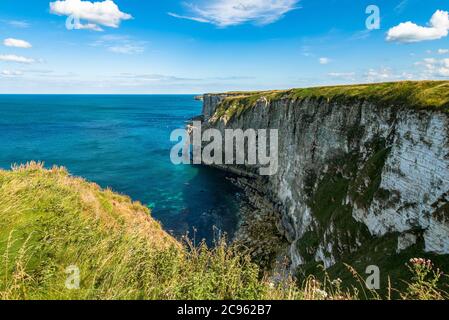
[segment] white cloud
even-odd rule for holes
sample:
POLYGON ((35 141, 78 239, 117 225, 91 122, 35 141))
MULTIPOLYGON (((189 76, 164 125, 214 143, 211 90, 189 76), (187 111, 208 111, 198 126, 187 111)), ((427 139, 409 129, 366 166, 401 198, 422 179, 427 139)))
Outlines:
POLYGON ((366 80, 371 82, 380 81, 384 81, 392 78, 392 73, 391 69, 387 68, 382 68, 378 70, 374 69, 369 69, 365 74, 366 80))
POLYGON ((445 77, 449 77, 449 58, 441 59, 430 58, 426 58, 416 63, 415 64, 424 68, 424 71, 423 76, 426 78, 445 77))
POLYGON ((22 63, 27 64, 34 63, 35 61, 35 60, 31 58, 27 58, 22 56, 12 55, 12 54, 10 55, 0 55, 0 61, 9 62, 22 63))
POLYGON ((364 80, 370 82, 380 82, 389 81, 406 80, 410 80, 414 78, 414 74, 406 72, 399 73, 395 72, 390 68, 386 67, 382 67, 378 69, 375 69, 372 68, 367 71, 364 76, 364 80))
POLYGON ((321 57, 320 59, 319 57, 319 63, 323 65, 329 64, 331 60, 329 58, 325 57, 321 57))
POLYGON ((198 17, 195 17, 185 16, 170 12, 168 12, 168 16, 169 15, 176 18, 182 19, 186 19, 191 20, 202 23, 210 23, 210 21, 206 19, 198 17))
POLYGON ((327 74, 330 75, 328 76, 339 78, 352 78, 356 76, 355 72, 332 72, 327 74))
POLYGON ((447 36, 449 32, 449 14, 447 11, 437 10, 433 15, 427 27, 420 26, 410 21, 402 23, 390 29, 387 34, 387 41, 394 41, 407 43, 424 41, 427 40, 434 40, 443 38, 447 36))
POLYGON ((75 20, 70 20, 66 21, 66 28, 70 30, 72 29, 77 30, 84 30, 103 31, 103 29, 99 26, 97 24, 91 23, 84 23, 84 24, 79 21, 74 19, 75 20))
POLYGON ((127 20, 132 19, 131 15, 120 11, 119 7, 111 0, 107 0, 100 2, 94 2, 78 0, 62 0, 60 1, 50 2, 50 12, 53 14, 71 17, 72 16, 78 19, 82 19, 89 22, 86 24, 77 23, 73 28, 82 29, 100 30, 99 25, 114 28, 118 28, 122 20, 127 20))
POLYGON ((409 0, 403 0, 393 9, 397 12, 400 13, 407 7, 409 0))
POLYGON ((202 81, 202 79, 190 78, 180 77, 168 75, 154 74, 145 74, 127 73, 123 73, 119 75, 117 75, 117 78, 129 79, 133 79, 137 82, 183 82, 198 81, 202 81))
POLYGON ((144 52, 146 47, 147 43, 146 41, 141 41, 133 39, 128 36, 124 35, 106 35, 101 37, 96 41, 90 44, 91 46, 98 47, 104 47, 109 51, 114 53, 125 54, 139 54, 144 52))
POLYGON ((357 76, 355 72, 331 72, 327 74, 329 78, 333 80, 337 80, 338 78, 339 83, 343 81, 344 82, 356 82, 357 80, 357 76))
POLYGON ((4 45, 9 47, 26 48, 31 48, 32 46, 30 43, 24 40, 16 39, 12 38, 8 38, 3 41, 3 43, 4 45))
POLYGON ((144 47, 138 45, 128 44, 122 44, 124 45, 116 46, 112 46, 108 48, 108 50, 115 53, 126 54, 136 54, 143 53, 144 51, 144 47))
POLYGON ((370 37, 372 33, 373 30, 369 29, 365 29, 367 30, 363 30, 355 32, 349 39, 354 41, 364 40, 370 37))
POLYGON ((22 71, 6 70, 2 70, 0 73, 3 76, 11 77, 12 76, 19 76, 23 75, 23 72, 22 71))
POLYGON ((301 47, 301 54, 306 57, 311 57, 315 55, 311 52, 311 47, 306 45, 301 47))
POLYGON ((449 49, 438 49, 437 53, 440 54, 445 54, 449 53, 449 49))
POLYGON ((248 22, 252 22, 256 24, 263 25, 272 23, 282 18, 287 13, 297 8, 298 0, 207 0, 198 5, 194 5, 189 3, 186 5, 190 12, 190 15, 181 15, 174 13, 167 13, 176 18, 187 19, 204 23, 210 23, 222 27, 234 26, 248 22))
POLYGON ((0 21, 2 22, 16 28, 27 28, 31 25, 26 21, 16 20, 7 20, 3 19, 1 20, 0 21))

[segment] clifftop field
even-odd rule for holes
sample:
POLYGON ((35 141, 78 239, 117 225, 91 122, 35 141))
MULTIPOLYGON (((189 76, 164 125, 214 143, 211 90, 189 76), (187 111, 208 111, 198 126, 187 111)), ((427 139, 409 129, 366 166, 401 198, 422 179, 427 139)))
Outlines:
POLYGON ((379 105, 402 107, 425 110, 436 110, 444 112, 449 112, 449 81, 403 81, 399 82, 391 82, 371 84, 348 85, 304 88, 285 90, 263 91, 257 92, 230 92, 225 94, 227 96, 216 111, 215 119, 225 116, 229 119, 240 114, 244 111, 254 107, 257 101, 262 98, 268 101, 287 99, 293 100, 316 99, 324 99, 330 102, 328 103, 337 102, 341 104, 346 103, 351 103, 355 101, 365 101, 379 105))
MULTIPOLYGON (((321 282, 311 277, 299 285, 288 279, 273 281, 254 264, 241 248, 227 246, 224 241, 219 241, 214 249, 209 249, 202 245, 195 247, 188 243, 182 244, 163 231, 159 223, 152 219, 147 208, 109 190, 102 190, 96 185, 71 176, 64 168, 45 169, 41 163, 31 163, 15 167, 10 171, 0 171, 0 299, 335 299, 382 298, 374 292, 368 291, 355 287, 344 289, 339 280, 325 279, 321 282), (79 273, 79 284, 73 279, 79 273)), ((432 299, 442 299, 447 294, 437 289, 439 274, 433 266, 416 262, 411 265, 413 279, 408 289, 401 294, 401 298, 432 299)))

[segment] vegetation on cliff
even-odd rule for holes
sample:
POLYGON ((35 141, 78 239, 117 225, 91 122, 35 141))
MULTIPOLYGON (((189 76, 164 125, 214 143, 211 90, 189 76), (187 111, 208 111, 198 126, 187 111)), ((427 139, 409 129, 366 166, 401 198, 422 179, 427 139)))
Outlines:
POLYGON ((239 115, 245 111, 256 106, 258 101, 273 101, 285 99, 303 100, 306 99, 324 99, 331 103, 350 103, 367 101, 381 105, 396 107, 403 107, 417 109, 436 110, 440 110, 444 112, 449 112, 449 81, 404 81, 400 82, 395 82, 368 84, 302 88, 297 89, 253 92, 229 92, 216 111, 214 120, 223 119, 227 120, 239 115))
MULTIPOLYGON (((303 211, 294 217, 284 215, 288 225, 285 229, 297 254, 291 256, 299 261, 298 276, 304 280, 310 275, 324 277, 321 267, 322 262, 329 267, 326 271, 330 277, 343 279, 343 287, 353 282, 353 275, 347 272, 347 263, 361 274, 365 274, 366 266, 375 265, 381 269, 381 292, 386 295, 389 285, 405 291, 408 271, 404 266, 405 262, 416 256, 432 259, 436 265, 447 270, 448 255, 441 255, 424 252, 424 226, 414 226, 407 235, 416 239, 405 248, 400 241, 404 235, 392 230, 384 236, 373 236, 367 225, 353 216, 355 209, 368 209, 374 203, 380 203, 391 208, 400 202, 401 194, 396 190, 382 189, 382 175, 393 148, 391 136, 381 125, 367 135, 365 126, 377 125, 369 122, 378 114, 385 112, 388 119, 396 119, 410 113, 424 119, 427 115, 449 111, 449 81, 407 81, 399 82, 295 89, 283 91, 235 92, 220 95, 221 100, 210 122, 223 121, 224 128, 242 126, 246 128, 253 126, 278 127, 288 137, 281 141, 284 149, 282 168, 289 168, 274 179, 274 192, 287 192, 282 188, 276 189, 278 180, 293 178, 288 174, 295 173, 294 180, 286 180, 291 188, 287 191, 297 195, 294 201, 303 202, 309 210, 302 216, 303 211), (320 163, 289 161, 284 159, 301 159, 301 153, 315 153, 313 148, 298 149, 305 139, 307 147, 316 141, 320 151, 327 154, 320 163), (295 228, 306 214, 313 217, 307 228, 297 227, 295 236, 290 230, 295 228), (342 141, 341 146, 324 142, 330 138, 331 142, 342 141), (358 120, 362 115, 366 124, 361 124, 358 120), (342 119, 333 122, 328 119, 342 119)), ((443 205, 435 214, 442 216, 448 207, 443 205)), ((449 278, 441 277, 440 282, 446 289, 449 278)), ((403 208, 414 206, 415 202, 410 201, 403 208)), ((395 291, 395 297, 399 297, 401 291, 395 291)))

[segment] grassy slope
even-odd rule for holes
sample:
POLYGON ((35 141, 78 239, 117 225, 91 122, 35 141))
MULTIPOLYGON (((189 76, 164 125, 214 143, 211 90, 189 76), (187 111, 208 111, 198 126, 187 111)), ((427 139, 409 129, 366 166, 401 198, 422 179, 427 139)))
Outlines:
POLYGON ((244 256, 239 255, 223 244, 212 250, 204 248, 188 249, 162 230, 161 225, 151 218, 147 208, 109 190, 103 190, 96 185, 79 178, 71 177, 64 168, 45 169, 39 164, 34 163, 9 171, 0 171, 0 299, 190 299, 250 299, 274 297, 287 297, 275 289, 271 289, 266 282, 259 279, 259 269, 244 256), (80 269, 81 282, 79 290, 68 290, 65 285, 67 279, 66 268, 73 265, 80 269))
MULTIPOLYGON (((259 268, 239 248, 227 247, 223 241, 213 249, 183 245, 162 230, 159 224, 151 218, 147 208, 109 190, 103 190, 96 185, 79 178, 71 177, 64 168, 44 169, 41 164, 32 163, 25 166, 16 167, 11 171, 0 171, 0 299, 328 299, 351 299, 364 298, 359 291, 341 291, 341 285, 330 280, 321 282, 309 277, 300 288, 290 280, 278 278, 275 284, 261 276, 259 268), (66 289, 66 282, 69 278, 65 271, 68 266, 79 267, 81 280, 79 289, 72 290, 66 289)), ((422 299, 446 297, 425 282, 419 284, 413 295, 405 296, 422 299)), ((367 297, 378 298, 377 294, 373 292, 367 297)))
POLYGON ((228 119, 239 115, 244 111, 255 106, 256 102, 261 98, 265 98, 269 101, 281 99, 295 99, 299 100, 308 99, 326 99, 330 102, 349 103, 356 101, 369 101, 384 105, 396 107, 405 107, 417 109, 440 110, 444 112, 449 112, 449 81, 404 81, 398 82, 369 84, 338 86, 319 87, 287 90, 281 91, 241 92, 229 92, 227 97, 217 109, 215 119, 225 117, 228 119))

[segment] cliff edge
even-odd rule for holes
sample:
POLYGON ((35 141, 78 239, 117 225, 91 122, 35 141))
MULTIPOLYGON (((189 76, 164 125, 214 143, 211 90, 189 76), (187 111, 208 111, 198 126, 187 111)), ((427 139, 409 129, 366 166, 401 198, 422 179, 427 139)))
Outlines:
MULTIPOLYGON (((392 265, 398 256, 405 258, 419 253, 440 256, 447 264, 449 248, 449 82, 439 81, 403 82, 257 92, 237 92, 204 95, 203 128, 228 129, 279 129, 279 169, 276 175, 254 178, 253 185, 269 199, 279 213, 278 228, 288 241, 292 268, 312 266, 322 262, 328 268, 342 262, 365 265, 392 265)), ((257 166, 241 165, 234 167, 243 172, 256 173, 257 166)))

